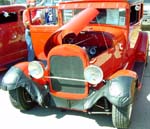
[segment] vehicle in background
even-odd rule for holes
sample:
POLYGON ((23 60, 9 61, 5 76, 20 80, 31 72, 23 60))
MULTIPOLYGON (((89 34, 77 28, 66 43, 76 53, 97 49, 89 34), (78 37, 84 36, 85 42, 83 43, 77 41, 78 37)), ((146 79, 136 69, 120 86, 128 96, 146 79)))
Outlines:
POLYGON ((6 6, 0 6, 0 43, 0 71, 17 62, 23 60, 27 58, 27 51, 26 44, 24 36, 24 28, 25 30, 22 20, 22 14, 25 8, 24 6, 18 5, 8 5, 6 6))
POLYGON ((31 35, 36 56, 40 59, 46 60, 47 64, 46 67, 42 61, 22 62, 11 67, 4 76, 2 80, 1 88, 8 91, 12 105, 20 110, 28 110, 33 108, 37 104, 46 108, 53 107, 86 112, 90 114, 104 114, 111 115, 113 124, 117 128, 128 128, 131 118, 136 89, 141 89, 141 82, 145 66, 147 62, 148 50, 148 34, 141 31, 141 22, 143 15, 143 0, 93 0, 84 0, 78 1, 62 2, 57 6, 45 7, 38 7, 29 9, 29 15, 34 10, 39 11, 39 14, 44 17, 43 20, 43 24, 39 25, 33 25, 30 19, 30 25, 31 35))
MULTIPOLYGON (((0 71, 2 71, 13 65, 19 61, 26 60, 27 60, 27 49, 24 34, 25 33, 24 31, 25 29, 22 20, 22 16, 23 12, 26 7, 26 0, 21 0, 23 1, 18 0, 14 1, 15 0, 9 0, 5 1, 6 0, 0 2, 2 5, 1 7, 0 5, 0 32, 1 30, 0 37, 0 71)), ((47 0, 37 0, 38 4, 38 6, 41 6, 47 0)))

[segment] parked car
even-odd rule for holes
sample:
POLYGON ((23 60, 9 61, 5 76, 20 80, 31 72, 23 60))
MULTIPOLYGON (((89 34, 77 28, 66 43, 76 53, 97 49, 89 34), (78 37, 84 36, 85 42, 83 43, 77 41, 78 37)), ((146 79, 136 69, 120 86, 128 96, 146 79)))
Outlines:
POLYGON ((41 61, 23 62, 16 64, 9 69, 2 79, 2 89, 8 91, 12 105, 20 110, 28 110, 33 108, 37 104, 46 108, 54 106, 53 107, 86 112, 90 114, 104 114, 111 115, 113 124, 117 128, 127 128, 130 124, 134 101, 135 93, 138 88, 140 91, 143 72, 147 61, 148 45, 148 34, 141 31, 141 21, 143 14, 143 0, 106 0, 97 0, 93 1, 89 0, 79 1, 61 2, 58 6, 57 23, 53 24, 46 24, 34 26, 35 25, 30 24, 31 34, 36 54, 40 58, 46 60, 47 64, 46 67, 41 61))
POLYGON ((27 51, 26 44, 24 36, 24 26, 22 20, 22 13, 25 8, 24 6, 16 5, 10 5, 6 6, 0 6, 0 29, 1 33, 0 34, 0 70, 2 70, 15 63, 18 61, 20 61, 27 58, 27 51))

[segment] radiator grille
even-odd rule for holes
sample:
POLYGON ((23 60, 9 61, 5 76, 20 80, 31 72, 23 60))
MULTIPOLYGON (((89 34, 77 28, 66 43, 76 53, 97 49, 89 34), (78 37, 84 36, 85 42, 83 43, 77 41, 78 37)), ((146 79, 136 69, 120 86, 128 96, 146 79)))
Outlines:
MULTIPOLYGON (((84 70, 84 69, 82 61, 79 57, 75 56, 52 56, 50 59, 50 76, 54 76, 58 77, 69 78, 81 79, 83 80, 84 78, 84 74, 83 76, 84 70)), ((53 90, 63 92, 72 93, 81 94, 85 92, 85 83, 80 81, 65 80, 59 79, 51 79, 52 86, 53 90)))

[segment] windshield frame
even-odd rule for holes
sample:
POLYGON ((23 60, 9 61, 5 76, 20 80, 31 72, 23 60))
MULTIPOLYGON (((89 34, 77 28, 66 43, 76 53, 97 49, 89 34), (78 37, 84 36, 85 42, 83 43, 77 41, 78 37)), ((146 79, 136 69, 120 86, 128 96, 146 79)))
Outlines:
MULTIPOLYGON (((110 8, 110 9, 108 8, 106 9, 97 9, 99 12, 99 14, 92 20, 91 21, 89 24, 90 25, 110 25, 114 26, 125 27, 127 22, 126 23, 127 17, 126 19, 127 12, 125 8, 117 8, 119 9, 113 8, 114 9, 110 8), (121 12, 122 11, 124 12, 121 12)), ((75 16, 81 11, 85 9, 81 9, 77 8, 75 9, 66 9, 62 10, 62 20, 63 24, 66 24, 69 20, 73 19, 71 18, 75 16)))
MULTIPOLYGON (((129 22, 129 15, 128 17, 129 13, 130 5, 128 2, 119 1, 121 2, 115 2, 117 1, 113 2, 107 1, 108 2, 104 1, 103 2, 97 1, 99 2, 95 1, 80 1, 76 2, 61 2, 59 5, 59 10, 61 10, 62 19, 63 19, 63 15, 63 10, 74 10, 74 9, 78 10, 82 9, 82 10, 88 7, 100 9, 118 9, 120 8, 125 9, 125 24, 122 26, 117 25, 113 25, 111 26, 116 26, 125 28, 129 25, 128 20, 129 22)), ((65 24, 64 22, 63 24, 63 20, 62 21, 63 25, 64 24, 65 24)), ((107 24, 103 24, 103 25, 107 25, 107 24)), ((108 24, 110 26, 112 24, 108 24)))

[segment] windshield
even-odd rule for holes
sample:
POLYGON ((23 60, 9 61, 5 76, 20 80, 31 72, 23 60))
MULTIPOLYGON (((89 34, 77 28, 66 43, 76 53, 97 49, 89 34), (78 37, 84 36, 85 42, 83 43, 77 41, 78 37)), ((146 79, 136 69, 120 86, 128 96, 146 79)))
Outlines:
MULTIPOLYGON (((126 16, 125 18, 126 12, 125 14, 126 10, 122 8, 119 9, 98 9, 99 13, 90 23, 91 24, 108 24, 112 25, 125 26, 126 16)), ((82 10, 77 9, 79 10, 63 10, 63 22, 64 24, 68 22, 70 20, 72 20, 70 19, 81 11, 82 10)))

